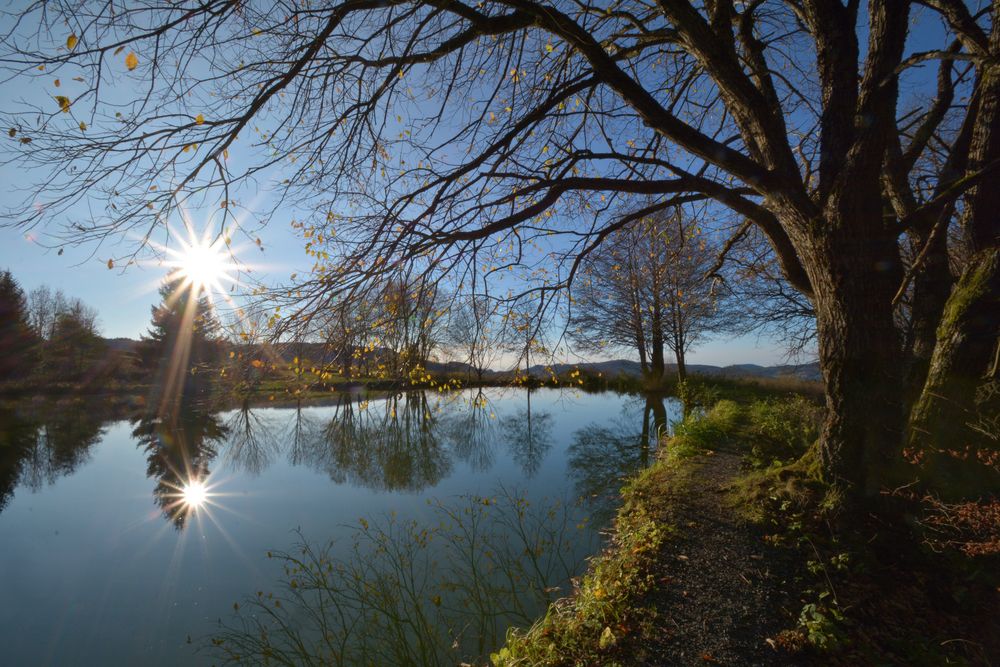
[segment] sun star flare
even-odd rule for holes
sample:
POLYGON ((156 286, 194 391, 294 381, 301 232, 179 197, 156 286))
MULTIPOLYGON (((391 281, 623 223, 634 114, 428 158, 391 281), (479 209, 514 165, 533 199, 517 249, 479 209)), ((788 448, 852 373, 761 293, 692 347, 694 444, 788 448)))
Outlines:
POLYGON ((191 231, 189 240, 180 240, 178 248, 165 248, 169 258, 166 265, 172 269, 169 279, 175 279, 183 281, 185 285, 193 291, 226 297, 228 285, 235 284, 237 267, 230 251, 222 237, 212 240, 206 236, 199 238, 191 231))

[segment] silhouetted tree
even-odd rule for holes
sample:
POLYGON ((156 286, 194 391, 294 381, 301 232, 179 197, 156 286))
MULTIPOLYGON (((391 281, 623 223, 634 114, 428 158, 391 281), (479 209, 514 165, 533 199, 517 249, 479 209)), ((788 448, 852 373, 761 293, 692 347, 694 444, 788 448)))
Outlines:
POLYGON ((96 312, 78 300, 70 302, 65 309, 57 313, 53 324, 51 336, 44 346, 45 367, 48 373, 58 379, 79 380, 102 359, 107 347, 97 332, 96 312))
POLYGON ((23 291, 9 270, 0 273, 0 381, 22 378, 31 370, 34 359, 34 348, 36 340, 32 333, 28 317, 27 302, 23 291))
POLYGON ((443 333, 444 342, 452 357, 467 364, 470 376, 474 372, 477 382, 482 382, 486 370, 499 361, 515 333, 502 312, 498 300, 487 296, 473 294, 455 297, 448 311, 447 322, 443 333))
POLYGON ((162 303, 152 307, 152 322, 147 334, 141 341, 140 354, 147 369, 156 369, 157 400, 165 412, 174 409, 183 400, 206 393, 211 386, 213 371, 220 358, 221 351, 218 338, 221 328, 206 294, 180 280, 164 282, 160 290, 162 303))
POLYGON ((573 300, 570 333, 575 342, 586 350, 602 352, 618 349, 637 350, 644 376, 654 386, 661 383, 665 369, 664 349, 669 348, 674 354, 678 379, 682 384, 686 379, 686 356, 705 336, 732 328, 738 315, 725 290, 716 290, 714 280, 709 277, 718 249, 702 232, 698 221, 679 209, 647 216, 619 230, 586 258, 572 289, 573 300))

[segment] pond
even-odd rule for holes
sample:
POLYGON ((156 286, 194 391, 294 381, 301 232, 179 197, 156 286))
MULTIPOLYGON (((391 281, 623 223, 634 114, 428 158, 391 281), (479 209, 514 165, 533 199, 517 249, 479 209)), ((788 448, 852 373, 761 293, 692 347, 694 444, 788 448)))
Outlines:
MULTIPOLYGON (((244 406, 215 414, 191 410, 169 423, 108 412, 88 403, 7 405, 0 407, 0 640, 3 665, 212 664, 219 656, 203 649, 209 638, 234 617, 234 605, 261 591, 272 591, 285 574, 281 558, 268 558, 269 550, 293 550, 298 543, 350 542, 363 527, 413 519, 415 527, 440 520, 441 509, 505 498, 542 507, 561 502, 562 520, 575 530, 562 537, 574 568, 600 544, 595 537, 608 522, 621 481, 650 460, 658 432, 681 415, 674 399, 548 389, 534 390, 492 388, 448 393, 408 392, 393 396, 342 394, 322 404, 244 406)), ((503 636, 480 639, 471 652, 489 651, 503 636)), ((348 561, 351 550, 334 543, 333 555, 348 561)), ((536 614, 544 609, 537 600, 527 610, 536 614)))

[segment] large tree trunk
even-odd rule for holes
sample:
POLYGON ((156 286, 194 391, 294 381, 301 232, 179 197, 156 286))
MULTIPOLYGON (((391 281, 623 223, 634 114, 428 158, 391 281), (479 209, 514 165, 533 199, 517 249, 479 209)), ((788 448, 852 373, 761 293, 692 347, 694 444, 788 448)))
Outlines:
POLYGON ((927 476, 938 491, 950 496, 975 495, 996 489, 975 488, 975 481, 963 474, 973 462, 963 463, 953 458, 936 456, 937 452, 952 451, 963 452, 971 446, 974 450, 983 438, 971 427, 984 407, 977 405, 977 391, 988 379, 996 379, 998 347, 1000 343, 1000 247, 983 249, 973 256, 947 303, 937 334, 937 341, 924 389, 912 412, 910 423, 909 444, 913 450, 927 456, 927 476))
MULTIPOLYGON (((951 495, 995 492, 995 488, 974 488, 976 483, 965 475, 969 467, 935 456, 936 452, 976 450, 983 441, 970 426, 982 411, 996 411, 996 405, 977 405, 977 392, 987 379, 996 379, 997 347, 1000 343, 1000 182, 996 165, 1000 158, 1000 68, 995 59, 1000 53, 1000 26, 995 22, 991 29, 989 51, 995 60, 979 63, 979 102, 971 137, 968 164, 969 173, 985 170, 985 174, 966 192, 963 223, 972 254, 958 284, 948 299, 937 332, 937 340, 923 392, 911 413, 909 443, 916 453, 933 455, 927 463, 927 475, 939 475, 939 491, 951 495)), ((995 486, 996 478, 987 481, 995 486)))
MULTIPOLYGON (((875 497, 890 479, 899 462, 904 420, 902 393, 902 354, 900 337, 894 321, 891 300, 902 278, 898 250, 890 231, 877 235, 847 224, 849 217, 832 223, 806 245, 806 266, 813 286, 819 338, 819 356, 824 379, 828 411, 820 443, 821 458, 825 475, 850 498, 875 497), (828 228, 839 222, 837 231, 828 228)), ((862 208, 856 213, 873 213, 862 208)))
POLYGON ((948 265, 947 234, 943 229, 932 235, 933 229, 926 234, 915 234, 917 248, 927 248, 922 267, 916 274, 913 281, 911 324, 910 364, 907 372, 905 397, 907 405, 912 405, 918 398, 926 380, 937 339, 937 327, 954 282, 948 265))
POLYGON ((662 382, 665 370, 664 347, 662 337, 654 336, 651 359, 650 380, 651 387, 658 387, 662 382))

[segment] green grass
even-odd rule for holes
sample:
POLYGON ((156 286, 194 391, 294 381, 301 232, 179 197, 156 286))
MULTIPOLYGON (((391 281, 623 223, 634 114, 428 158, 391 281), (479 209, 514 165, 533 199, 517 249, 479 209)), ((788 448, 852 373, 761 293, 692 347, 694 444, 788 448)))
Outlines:
POLYGON ((659 557, 662 545, 679 529, 663 521, 671 502, 671 494, 681 493, 686 485, 692 483, 692 461, 697 455, 726 445, 740 426, 743 410, 733 401, 721 401, 705 413, 690 415, 675 427, 675 435, 662 444, 657 460, 622 489, 622 503, 617 515, 613 537, 605 551, 593 559, 574 594, 551 605, 546 614, 528 630, 511 629, 505 647, 491 656, 494 667, 536 666, 555 667, 575 665, 629 665, 629 656, 657 626, 656 612, 649 603, 647 594, 658 585, 659 557))

